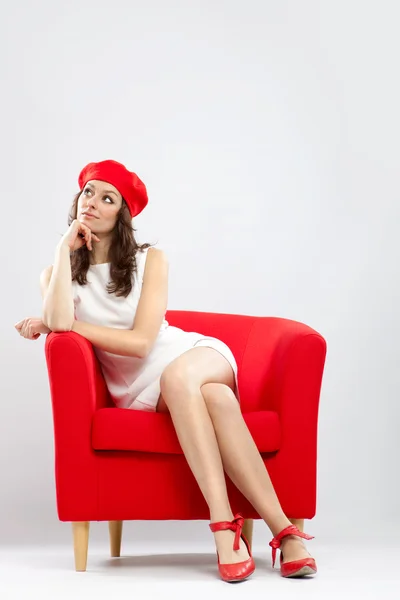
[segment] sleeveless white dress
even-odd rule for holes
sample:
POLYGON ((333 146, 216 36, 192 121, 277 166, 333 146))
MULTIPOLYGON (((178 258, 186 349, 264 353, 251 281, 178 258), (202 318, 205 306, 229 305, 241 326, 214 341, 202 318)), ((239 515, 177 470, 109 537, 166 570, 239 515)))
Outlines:
MULTIPOLYGON (((158 336, 147 358, 120 356, 94 347, 94 351, 99 361, 111 397, 116 407, 147 411, 155 411, 160 393, 160 378, 167 365, 184 352, 196 346, 207 346, 219 351, 231 364, 235 378, 235 394, 238 399, 237 363, 231 350, 225 343, 215 337, 208 337, 196 332, 188 332, 170 325, 164 317, 158 336)), ((137 270, 134 274, 132 290, 127 297, 118 297, 113 293, 108 293, 106 287, 110 280, 109 273, 110 263, 90 265, 87 275, 88 285, 81 286, 76 281, 72 282, 75 319, 97 325, 121 329, 132 329, 141 291, 148 248, 143 251, 138 251, 136 256, 137 270)))

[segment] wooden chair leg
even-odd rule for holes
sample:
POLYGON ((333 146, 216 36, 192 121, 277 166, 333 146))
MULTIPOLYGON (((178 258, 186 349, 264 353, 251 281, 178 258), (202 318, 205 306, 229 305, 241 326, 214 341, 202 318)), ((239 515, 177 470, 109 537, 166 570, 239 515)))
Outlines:
POLYGON ((254 522, 253 519, 245 519, 243 529, 242 531, 248 542, 250 547, 250 549, 252 549, 253 531, 254 522))
POLYGON ((109 529, 110 545, 110 549, 111 557, 120 557, 121 547, 122 533, 123 521, 109 521, 109 529))
POLYGON ((90 522, 72 522, 73 540, 74 547, 75 567, 75 571, 86 571, 88 550, 89 534, 89 528, 90 522))
POLYGON ((297 526, 298 529, 302 532, 304 532, 304 519, 289 519, 293 525, 297 526))

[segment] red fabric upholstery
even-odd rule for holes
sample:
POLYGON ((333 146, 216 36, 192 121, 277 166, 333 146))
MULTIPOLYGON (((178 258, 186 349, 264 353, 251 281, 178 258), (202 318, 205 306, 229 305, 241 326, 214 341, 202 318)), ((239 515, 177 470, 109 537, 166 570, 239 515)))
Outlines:
MULTIPOLYGON (((169 454, 183 454, 175 431, 171 424, 171 419, 169 415, 156 413, 136 411, 125 409, 104 408, 96 411, 93 419, 92 436, 92 445, 95 450, 114 450, 147 452, 169 454)), ((280 436, 280 424, 278 414, 274 411, 259 411, 245 414, 243 416, 260 452, 273 452, 279 450, 280 436)))
MULTIPOLYGON (((61 521, 189 519, 209 519, 208 509, 179 445, 171 420, 168 415, 118 409, 112 404, 97 360, 90 342, 74 332, 48 334, 45 347, 50 386, 54 424, 56 488, 58 516, 61 521)), ((180 311, 169 311, 166 316, 169 323, 189 331, 197 331, 220 338, 230 346, 238 363, 238 382, 244 418, 265 462, 284 510, 289 518, 313 518, 316 506, 317 421, 320 391, 326 352, 325 340, 316 331, 298 322, 277 318, 180 311)), ((227 478, 229 495, 234 513, 240 512, 247 518, 258 518, 258 514, 227 478)))

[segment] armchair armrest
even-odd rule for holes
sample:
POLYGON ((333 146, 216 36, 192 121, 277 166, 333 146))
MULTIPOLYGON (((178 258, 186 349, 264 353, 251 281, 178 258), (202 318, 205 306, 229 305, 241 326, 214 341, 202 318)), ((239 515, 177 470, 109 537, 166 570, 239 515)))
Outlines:
POLYGON ((91 442, 92 417, 97 409, 107 406, 107 389, 91 344, 84 338, 74 332, 64 332, 62 333, 51 333, 46 337, 45 351, 50 387, 54 428, 55 456, 55 467, 58 515, 61 520, 92 520, 97 511, 97 472, 91 442))
POLYGON ((248 412, 262 410, 275 410, 282 416, 287 410, 287 403, 292 397, 288 388, 289 382, 296 378, 296 405, 299 405, 300 381, 303 392, 302 402, 308 397, 303 387, 312 388, 318 400, 326 354, 326 343, 323 337, 310 327, 302 323, 287 319, 272 317, 254 317, 248 336, 246 345, 239 366, 239 384, 243 398, 243 411, 248 412))
POLYGON ((311 518, 315 515, 316 497, 317 438, 320 391, 326 355, 326 343, 323 337, 313 329, 301 323, 285 319, 262 317, 254 321, 243 357, 242 368, 242 390, 246 400, 246 410, 272 410, 278 412, 281 428, 281 448, 268 462, 268 469, 273 481, 282 481, 283 472, 287 481, 276 490, 281 502, 289 512, 288 516, 294 518, 311 518), (299 514, 290 514, 291 505, 296 505, 299 514))

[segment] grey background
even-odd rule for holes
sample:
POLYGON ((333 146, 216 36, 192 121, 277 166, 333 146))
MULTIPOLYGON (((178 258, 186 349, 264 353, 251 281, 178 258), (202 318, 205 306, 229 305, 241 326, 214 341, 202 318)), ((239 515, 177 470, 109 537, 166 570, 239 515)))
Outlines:
MULTIPOLYGON (((77 188, 77 175, 86 162, 114 158, 137 172, 147 185, 151 204, 135 221, 138 240, 155 242, 167 252, 171 265, 169 308, 280 316, 303 321, 323 333, 329 347, 321 400, 319 439, 318 515, 307 529, 321 539, 341 539, 383 535, 398 524, 399 381, 398 180, 400 119, 398 3, 387 1, 197 1, 32 2, 22 1, 2 7, 0 49, 2 90, 1 99, 2 233, 0 479, 0 543, 70 543, 70 527, 58 522, 55 505, 52 420, 43 336, 36 342, 21 339, 12 326, 23 317, 40 315, 39 273, 52 262, 57 241, 67 227, 68 208, 77 188)), ((205 523, 128 523, 128 536, 140 542, 180 540, 211 543, 205 523)), ((91 539, 106 540, 105 524, 94 524, 91 539)), ((258 539, 267 542, 269 533, 263 529, 258 539)))

